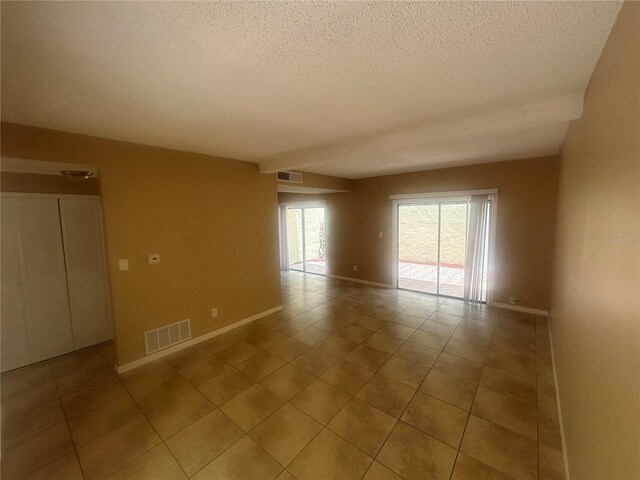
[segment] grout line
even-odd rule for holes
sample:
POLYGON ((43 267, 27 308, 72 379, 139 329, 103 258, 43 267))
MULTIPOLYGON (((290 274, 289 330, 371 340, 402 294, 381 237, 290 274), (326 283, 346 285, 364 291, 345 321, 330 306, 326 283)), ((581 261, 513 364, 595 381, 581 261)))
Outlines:
MULTIPOLYGON (((398 417, 396 417, 392 415, 391 416, 396 419, 396 421, 393 427, 389 432, 385 438, 373 459, 367 470, 367 472, 373 463, 373 461, 377 461, 383 465, 396 473, 392 468, 377 460, 380 452, 397 426, 402 420, 401 419, 404 414, 406 410, 413 400, 419 391, 420 386, 421 386, 432 367, 440 356, 442 352, 442 350, 441 350, 432 365, 423 377, 418 388, 414 389, 415 390, 411 398, 407 403, 405 407, 398 417)), ((398 351, 406 344, 408 343, 412 343, 413 342, 409 342, 409 338, 420 328, 418 327, 414 329, 414 331, 411 336, 410 336, 405 340, 403 342, 396 350, 392 355, 391 353, 389 359, 374 372, 374 375, 377 375, 378 373, 382 368, 395 354, 398 351)), ((414 304, 417 299, 407 305, 403 311, 407 309, 413 302, 414 304)), ((356 395, 366 386, 366 382, 358 391, 356 395)), ((432 312, 424 321, 420 326, 425 322, 426 322, 429 317, 434 313, 436 312, 432 312)), ((361 400, 368 404, 374 408, 379 408, 370 404, 365 400, 361 400)), ((385 324, 392 323, 392 320, 386 321, 385 324)), ((394 317, 393 318, 395 318, 403 312, 401 311, 394 317)), ((389 378, 389 380, 395 381, 398 382, 396 381, 398 380, 391 379, 389 378)), ((376 332, 376 333, 381 330, 379 328, 376 332)), ((381 375, 387 379, 388 377, 383 376, 385 375, 381 375)), ((413 388, 406 385, 404 386, 406 386, 410 388, 413 388)), ((399 383, 403 385, 400 381, 399 383)), ((384 325, 383 327, 380 328, 384 328, 384 325)), ((417 429, 420 431, 422 430, 417 429)), ((366 475, 366 470, 365 473, 366 475)))
MULTIPOLYGON (((452 478, 458 458, 461 452, 462 442, 463 444, 465 434, 466 434, 469 422, 472 415, 473 407, 478 390, 480 387, 480 383, 485 366, 483 362, 482 367, 482 371, 479 379, 478 380, 470 407, 463 431, 459 446, 457 450, 456 455, 450 475, 450 479, 452 478)), ((493 332, 491 343, 495 335, 493 332)))
POLYGON ((51 364, 47 363, 49 370, 51 374, 58 397, 65 421, 65 423, 74 451, 83 478, 87 478, 86 477, 78 452, 78 448, 74 439, 71 433, 71 430, 69 424, 69 420, 67 416, 67 413, 62 402, 62 397, 59 390, 53 374, 53 370, 51 368, 51 364))
MULTIPOLYGON (((62 400, 62 396, 59 390, 57 382, 55 377, 51 369, 50 362, 56 360, 60 358, 69 356, 79 352, 90 350, 99 347, 97 346, 93 347, 88 347, 81 350, 60 356, 50 360, 46 360, 11 371, 11 374, 20 370, 25 370, 37 366, 46 365, 49 372, 51 376, 51 383, 53 383, 57 395, 57 399, 63 414, 64 420, 26 436, 8 445, 26 440, 35 436, 43 432, 59 425, 63 423, 68 423, 68 416, 65 409, 62 400)), ((107 401, 107 402, 99 404, 86 411, 76 415, 76 417, 80 416, 97 408, 105 404, 110 401, 117 399, 125 394, 122 394, 107 401)), ((31 407, 29 407, 23 410, 25 412, 29 410, 38 408, 42 406, 55 401, 54 399, 50 402, 46 402, 42 404, 37 404, 31 407)), ((12 397, 10 396, 18 395, 32 388, 36 388, 40 385, 35 385, 26 389, 15 392, 8 397, 7 398, 12 397)), ((68 394, 75 393, 82 389, 79 389, 68 392, 68 394)), ((69 429, 70 436, 73 442, 73 438, 69 429)), ((103 347, 105 343, 98 345, 103 347)), ((92 386, 96 384, 91 384, 88 386, 92 386)), ((45 465, 46 466, 54 462, 50 462, 49 464, 45 465)), ((2 400, 3 402, 6 398, 2 400)))
MULTIPOLYGON (((349 287, 349 291, 336 294, 333 293, 340 291, 340 284, 331 282, 332 283, 327 282, 325 278, 325 288, 320 288, 316 290, 305 292, 303 292, 303 296, 296 295, 296 292, 290 294, 285 296, 300 298, 300 301, 289 304, 286 304, 284 308, 293 308, 300 309, 299 315, 309 312, 319 314, 324 320, 330 318, 338 312, 343 311, 352 307, 357 307, 352 310, 348 310, 355 318, 352 320, 339 327, 333 328, 328 331, 320 329, 321 330, 328 335, 336 336, 347 341, 351 341, 351 340, 336 334, 335 329, 338 328, 343 328, 352 325, 360 318, 371 313, 374 310, 380 308, 385 309, 389 306, 393 306, 392 312, 394 314, 392 318, 388 320, 378 318, 373 315, 370 315, 384 323, 376 330, 374 330, 367 328, 371 333, 369 337, 381 331, 384 327, 390 323, 396 323, 392 321, 417 302, 425 298, 427 295, 415 296, 402 296, 402 301, 394 300, 400 298, 400 296, 378 291, 375 287, 349 287), (329 313, 325 314, 321 314, 311 311, 318 307, 328 305, 331 307, 329 313), (307 306, 302 306, 300 305, 307 303, 307 306), (368 302, 364 302, 361 300, 368 300, 368 302), (306 308, 311 305, 314 305, 310 308, 306 308), (320 303, 315 304, 317 300, 320 303), (357 291, 350 291, 354 289, 357 291)), ((365 472, 369 470, 378 456, 391 434, 397 426, 408 407, 415 398, 418 392, 427 395, 426 393, 420 391, 420 387, 439 359, 447 345, 453 340, 453 336, 460 327, 460 323, 465 319, 483 322, 490 326, 493 322, 493 319, 488 322, 483 318, 468 317, 466 316, 469 312, 469 308, 466 308, 462 315, 458 315, 461 319, 459 323, 455 326, 451 325, 448 326, 454 327, 453 333, 447 337, 447 341, 441 350, 439 350, 436 358, 424 375, 417 389, 407 385, 407 387, 412 388, 414 391, 412 396, 405 406, 398 418, 391 414, 391 417, 395 419, 395 423, 385 438, 375 455, 372 456, 363 451, 366 455, 372 458, 372 461, 365 472)), ((331 421, 346 408, 347 404, 355 398, 369 405, 374 408, 379 408, 356 396, 367 384, 371 378, 376 375, 380 375, 380 371, 396 353, 408 343, 415 345, 420 348, 426 348, 430 350, 438 350, 422 345, 408 341, 411 336, 406 339, 397 339, 403 341, 393 353, 383 352, 389 356, 382 365, 380 365, 358 391, 354 394, 345 391, 341 388, 331 384, 330 385, 349 395, 349 400, 325 423, 318 422, 323 426, 318 433, 302 447, 298 453, 291 462, 289 462, 288 466, 292 464, 314 439, 325 429, 342 438, 340 435, 332 431, 328 426, 331 421)), ((346 361, 359 367, 361 366, 347 359, 348 354, 337 355, 317 346, 323 342, 319 342, 314 345, 311 345, 304 343, 310 347, 299 355, 287 361, 277 369, 269 373, 265 378, 271 375, 287 365, 291 365, 298 357, 312 351, 325 352, 330 354, 338 358, 338 361, 346 361)), ((159 434, 144 412, 140 405, 133 397, 128 387, 120 379, 120 375, 115 375, 123 386, 126 392, 135 404, 141 414, 149 423, 159 438, 161 443, 167 448, 178 465, 184 471, 182 467, 166 444, 165 440, 159 434)), ((194 420, 173 434, 172 437, 179 432, 182 431, 213 411, 220 410, 218 406, 214 404, 207 397, 203 395, 199 388, 183 376, 171 365, 162 359, 159 359, 164 363, 175 373, 179 375, 187 381, 199 394, 204 396, 213 406, 213 410, 207 412, 203 415, 194 420)), ((230 445, 224 450, 214 457, 211 461, 213 461, 243 438, 244 436, 248 436, 251 431, 273 416, 284 404, 289 404, 294 408, 299 409, 288 402, 294 397, 283 401, 283 403, 255 426, 248 432, 246 432, 241 428, 243 435, 235 442, 230 445)), ((424 319, 422 323, 417 327, 410 327, 402 324, 398 324, 413 330, 412 334, 419 330, 424 332, 425 331, 419 328, 435 314, 441 311, 439 309, 442 305, 446 305, 446 299, 445 302, 437 303, 435 312, 428 308, 429 314, 422 318, 422 314, 414 315, 424 319)), ((309 328, 317 328, 313 326, 319 322, 311 323, 307 323, 303 322, 304 326, 303 330, 298 330, 292 333, 289 331, 276 331, 264 326, 260 325, 260 327, 276 333, 282 333, 288 337, 281 341, 286 341, 294 337, 299 333, 309 328)), ((469 421, 471 415, 471 411, 465 411, 467 414, 467 420, 460 443, 456 449, 456 459, 454 462, 451 475, 455 467, 455 463, 458 457, 462 443, 469 421)), ((496 335, 496 328, 499 324, 500 320, 500 316, 499 314, 491 331, 491 340, 488 349, 490 349, 495 337, 500 335, 496 335)), ((67 415, 63 407, 63 412, 67 429, 74 445, 75 454, 79 462, 79 457, 77 452, 77 448, 70 431, 67 415)), ((62 404, 61 396, 50 365, 50 361, 46 361, 53 380, 60 403, 62 404)), ((160 444, 156 444, 150 449, 120 467, 117 471, 121 469, 135 461, 160 444)), ((276 342, 276 343, 265 348, 254 345, 259 351, 256 355, 262 352, 266 352, 270 353, 269 349, 282 342, 276 342)), ((217 352, 205 350, 213 356, 230 365, 234 369, 242 373, 236 366, 230 364, 220 357, 217 356, 217 352)), ((320 377, 336 364, 332 364, 328 369, 324 371, 318 376, 305 372, 316 380, 320 380, 324 381, 320 377)), ((105 363, 108 365, 108 362, 99 350, 99 348, 104 346, 104 344, 96 346, 84 350, 97 349, 105 363)), ((356 342, 358 346, 363 345, 377 351, 381 351, 367 345, 363 342, 356 342)), ((405 385, 404 383, 389 377, 382 375, 386 379, 405 385)), ((360 451, 362 450, 347 439, 342 439, 360 451)), ((252 386, 256 384, 262 385, 261 382, 264 378, 256 382, 253 378, 249 377, 254 382, 252 386)), ((422 433, 432 438, 434 437, 418 428, 414 427, 415 428, 422 433)), ((241 394, 251 387, 249 387, 234 395, 232 399, 241 394)), ((94 407, 90 411, 103 405, 114 399, 107 400, 108 401, 94 407)), ((457 408, 460 408, 449 403, 431 396, 431 397, 457 408)), ((479 387, 479 382, 474 385, 476 385, 476 389, 474 395, 474 400, 479 387)), ((286 321, 295 321, 295 315, 290 318, 286 318, 286 321)), ((468 359, 454 354, 453 355, 466 361, 472 361, 468 359)), ((223 371, 212 377, 212 379, 224 373, 223 371)), ((430 335, 442 336, 430 332, 426 332, 430 335)), ((303 415, 310 416, 303 411, 300 411, 303 415)), ((258 324, 253 324, 246 327, 258 326, 258 324)), ((537 401, 537 384, 536 386, 536 403, 537 401)), ((289 288, 291 285, 285 285, 284 288, 289 288)), ((112 432, 108 432, 99 437, 99 438, 112 432)), ((474 342, 466 342, 470 344, 476 345, 474 342)), ((483 372, 485 367, 483 362, 482 366, 483 372)), ((308 387, 308 385, 302 389, 299 391, 302 391, 308 387)), ((211 462, 209 462, 201 468, 204 468, 211 462)), ((285 466, 283 470, 287 471, 287 466, 285 466)), ((536 360, 538 353, 536 347, 536 360)), ((448 376, 451 376, 443 372, 440 372, 448 376)), ((266 453, 272 458, 273 458, 267 451, 266 453)), ((436 438, 439 442, 445 443, 440 440, 436 438)), ((428 295, 431 299, 434 296, 428 295)), ((281 464, 274 459, 280 466, 281 464)), ((293 367, 298 368, 294 364, 293 367)), ((82 470, 82 466, 80 463, 80 467, 82 470)), ((234 424, 233 420, 229 419, 234 424)), ((536 374, 536 381, 537 379, 537 372, 536 374)), ((297 392, 296 395, 300 393, 301 392, 297 392)), ((473 407, 473 401, 471 407, 473 407)), ((224 415, 224 412, 220 412, 224 415)), ((225 418, 228 418, 225 414, 225 418)), ((98 439, 96 438, 92 442, 98 439)), ((263 447, 258 444, 261 448, 263 447)), ((227 402, 231 400, 230 398, 227 402)), ((367 327, 359 327, 363 328, 367 327)))
MULTIPOLYGON (((349 400, 345 403, 345 405, 338 410, 325 424, 321 424, 322 426, 321 430, 307 443, 289 463, 285 469, 295 461, 298 457, 304 450, 322 431, 322 430, 326 429, 333 434, 336 435, 351 445, 355 448, 362 452, 369 457, 372 458, 372 461, 367 469, 364 473, 365 474, 373 463, 377 455, 384 445, 384 441, 375 456, 371 457, 367 452, 365 452, 357 446, 347 439, 343 437, 337 433, 332 431, 328 426, 329 423, 341 412, 346 408, 347 404, 353 400, 355 398, 366 403, 372 407, 377 409, 378 408, 372 405, 371 405, 367 402, 365 400, 359 399, 356 397, 357 393, 353 394, 331 384, 327 382, 324 383, 326 383, 339 390, 344 393, 348 394, 350 396, 349 400)), ((336 364, 341 361, 349 361, 344 358, 331 352, 327 352, 318 348, 318 350, 323 351, 337 357, 339 360, 336 362, 328 369, 321 373, 323 374, 330 369, 336 364)), ((394 354, 388 354, 390 355, 389 359, 386 360, 373 374, 370 378, 371 378, 375 375, 379 373, 378 372, 387 362, 393 355, 394 354)), ((400 420, 394 416, 390 415, 390 416, 396 420, 396 422, 394 426, 390 431, 385 439, 385 443, 386 441, 393 430, 397 424, 400 420)), ((359 314, 359 316, 351 322, 347 323, 341 327, 347 327, 345 326, 351 325, 359 318, 367 314, 365 313, 363 314, 359 314)), ((312 376, 313 376, 316 380, 325 381, 320 378, 322 375, 318 376, 316 376, 305 371, 305 373, 306 373, 312 376)), ((297 358, 302 355, 304 355, 304 353, 302 354, 297 356, 289 361, 287 364, 291 364, 297 358)), ((322 341, 316 344, 306 351, 305 353, 317 347, 322 341)), ((329 334, 330 335, 336 335, 334 333, 325 331, 326 330, 321 330, 324 332, 329 334)), ((359 392, 365 386, 368 381, 368 379, 363 386, 357 391, 359 392)), ((312 327, 315 324, 308 324, 306 328, 304 329, 312 327)), ((361 368, 364 368, 352 362, 349 362, 361 368)), ((325 317, 323 318, 327 318, 331 315, 321 315, 325 317)), ((399 348, 407 342, 407 340, 405 340, 401 346, 399 348)), ((385 325, 390 322, 391 321, 385 321, 385 325)), ((304 411, 300 411, 304 414, 308 416, 304 411)), ((308 387, 308 386, 300 390, 301 391, 302 391, 308 387)), ((360 341, 359 345, 363 345, 362 341, 361 343, 360 341)), ((290 399, 284 403, 289 403, 290 399)), ((297 409, 295 406, 290 404, 293 407, 297 409)), ((375 331, 373 332, 376 333, 379 329, 375 331)), ((292 365, 296 368, 299 368, 294 365, 292 365)), ((270 416, 276 412, 273 412, 270 416)), ((284 365, 281 367, 280 368, 284 367, 284 365)), ((305 311, 309 311, 311 310, 307 310, 305 311)), ((311 313, 315 313, 317 312, 313 312, 311 313)), ((296 332, 296 334, 298 333, 300 332, 296 332)), ((384 352, 382 353, 386 353, 388 352, 384 352)), ((318 420, 312 419, 316 421, 318 420)), ((304 312, 300 313, 303 314, 304 312)), ((262 421, 266 421, 266 418, 265 420, 262 421)), ((319 322, 314 322, 317 323, 319 322)), ((291 338, 293 337, 288 337, 291 338)), ((364 369, 367 370, 369 369, 364 369)), ((426 373, 425 376, 426 378, 426 373)), ((311 418, 313 417, 308 417, 311 418)), ((255 428, 258 426, 254 427, 255 428)))
MULTIPOLYGON (((239 442, 246 436, 248 436, 246 432, 243 430, 234 422, 225 415, 226 418, 243 431, 243 435, 233 442, 208 462, 206 463, 200 468, 196 471, 190 476, 185 473, 186 478, 193 478, 210 464, 230 449, 239 442)), ((184 470, 178 461, 173 454, 173 453, 167 446, 167 448, 180 468, 184 471, 184 470)), ((220 412, 223 414, 224 416, 224 412, 220 412)))
MULTIPOLYGON (((45 360, 36 364, 30 365, 11 371, 14 372, 25 370, 30 367, 46 364, 48 370, 51 376, 51 381, 53 382, 56 392, 59 404, 63 414, 64 420, 18 440, 9 444, 9 447, 19 442, 25 441, 41 433, 59 426, 64 423, 66 427, 73 446, 73 449, 84 479, 84 475, 77 451, 75 443, 71 434, 66 415, 58 388, 50 366, 49 361, 45 360)), ((65 457, 63 455, 40 467, 23 475, 21 478, 31 475, 43 469, 61 459, 65 457)), ((31 388, 38 387, 34 386, 14 393, 12 395, 17 395, 31 388)), ((32 408, 36 408, 39 406, 35 406, 32 408)))
MULTIPOLYGON (((467 412, 467 416, 464 428, 463 427, 462 433, 458 447, 456 450, 456 453, 449 477, 451 479, 453 475, 460 451, 466 430, 468 426, 469 420, 471 416, 471 411, 473 408, 473 404, 475 401, 475 396, 477 395, 477 391, 479 387, 479 378, 478 383, 475 390, 471 404, 469 412, 467 412)), ((453 337, 453 334, 447 343, 444 347, 442 351, 443 351, 449 343, 453 337)), ((484 369, 484 363, 483 365, 483 371, 484 369)), ((440 358, 440 355, 437 357, 440 358)))
MULTIPOLYGON (((144 417, 160 440, 160 443, 155 445, 148 450, 123 465, 119 468, 114 473, 121 470, 130 464, 137 460, 150 451, 154 448, 161 444, 166 448, 174 459, 179 468, 180 468, 188 479, 189 477, 186 472, 173 453, 166 443, 164 438, 159 433, 156 428, 147 416, 141 406, 132 394, 125 382, 119 379, 125 389, 125 390, 140 412, 140 414, 144 417)), ((163 362, 178 375, 181 375, 171 365, 166 362, 163 362)), ((120 373, 116 375, 120 378, 120 373)), ((203 417, 199 417, 198 420, 201 418, 203 417)))

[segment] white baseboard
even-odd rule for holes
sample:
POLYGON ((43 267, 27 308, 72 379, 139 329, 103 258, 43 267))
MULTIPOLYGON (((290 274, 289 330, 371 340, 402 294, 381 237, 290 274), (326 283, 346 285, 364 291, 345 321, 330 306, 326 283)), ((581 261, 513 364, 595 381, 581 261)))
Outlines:
POLYGON ((395 288, 393 285, 375 282, 364 280, 348 277, 340 276, 332 274, 327 274, 327 277, 348 281, 369 285, 374 286, 385 288, 395 288))
POLYGON ((544 310, 531 308, 508 304, 493 302, 491 306, 504 309, 515 311, 519 312, 528 313, 541 316, 548 317, 548 311, 544 310))
POLYGON ((207 340, 230 331, 243 325, 247 324, 283 309, 282 305, 279 306, 272 308, 226 326, 191 339, 168 348, 154 353, 123 365, 117 366, 117 373, 123 373, 177 352, 190 347, 207 340))
POLYGON ((565 473, 565 480, 570 480, 570 475, 568 459, 566 446, 565 435, 562 416, 559 387, 556 369, 554 354, 553 341, 551 332, 550 319, 547 321, 548 327, 548 333, 550 342, 552 366, 553 373, 556 390, 556 398, 558 413, 562 447, 565 473))

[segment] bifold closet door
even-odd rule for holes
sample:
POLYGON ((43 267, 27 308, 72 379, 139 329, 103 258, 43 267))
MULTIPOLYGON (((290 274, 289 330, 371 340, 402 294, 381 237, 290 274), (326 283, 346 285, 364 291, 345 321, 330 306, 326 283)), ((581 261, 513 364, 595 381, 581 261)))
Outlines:
POLYGON ((66 197, 59 199, 59 205, 66 265, 69 297, 73 330, 74 349, 79 349, 112 339, 113 334, 108 296, 106 266, 104 255, 104 240, 100 202, 100 198, 82 197, 74 198, 66 197))
POLYGON ((58 200, 54 198, 17 198, 3 197, 1 211, 2 222, 1 245, 1 312, 2 316, 1 327, 1 369, 5 371, 73 351, 73 340, 67 288, 67 283, 58 209, 58 200))

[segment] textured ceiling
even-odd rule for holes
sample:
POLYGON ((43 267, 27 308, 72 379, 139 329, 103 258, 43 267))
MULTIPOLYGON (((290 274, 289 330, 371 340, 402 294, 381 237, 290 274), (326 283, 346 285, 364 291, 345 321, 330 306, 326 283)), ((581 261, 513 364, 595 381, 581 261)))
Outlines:
POLYGON ((263 171, 301 167, 314 172, 355 177, 556 153, 561 143, 569 120, 580 115, 582 95, 622 2, 181 2, 2 2, 2 120, 135 142, 259 162, 263 171), (474 128, 476 120, 487 128, 474 128))

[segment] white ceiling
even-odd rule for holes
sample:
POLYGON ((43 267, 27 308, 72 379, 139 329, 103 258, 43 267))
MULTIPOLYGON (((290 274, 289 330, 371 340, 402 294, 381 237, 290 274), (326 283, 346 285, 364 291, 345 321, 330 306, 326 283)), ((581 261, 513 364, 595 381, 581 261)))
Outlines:
POLYGON ((258 162, 262 171, 298 169, 353 178, 429 168, 553 154, 558 151, 569 121, 580 116, 585 88, 622 2, 130 2, 1 2, 2 120, 7 121, 258 162))

